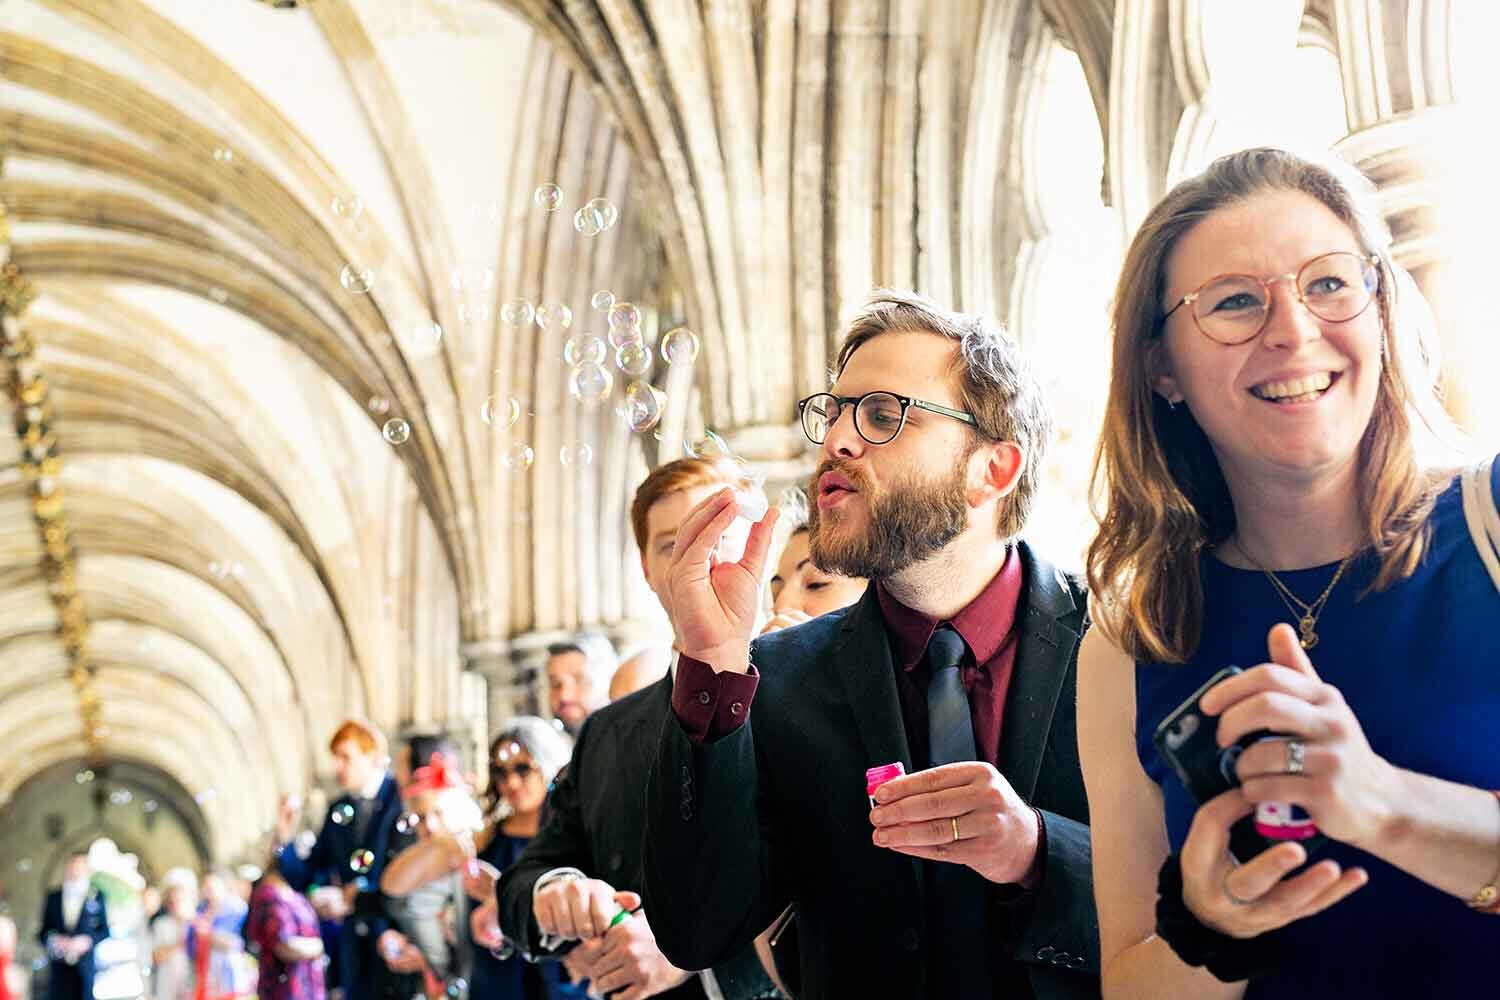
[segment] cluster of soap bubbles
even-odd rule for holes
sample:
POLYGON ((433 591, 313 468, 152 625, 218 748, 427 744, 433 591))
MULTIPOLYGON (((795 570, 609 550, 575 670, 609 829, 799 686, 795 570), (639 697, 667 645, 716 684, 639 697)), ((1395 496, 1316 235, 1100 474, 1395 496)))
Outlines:
POLYGON ((329 818, 335 825, 346 826, 353 822, 355 815, 354 807, 350 804, 346 802, 337 805, 330 811, 329 818))

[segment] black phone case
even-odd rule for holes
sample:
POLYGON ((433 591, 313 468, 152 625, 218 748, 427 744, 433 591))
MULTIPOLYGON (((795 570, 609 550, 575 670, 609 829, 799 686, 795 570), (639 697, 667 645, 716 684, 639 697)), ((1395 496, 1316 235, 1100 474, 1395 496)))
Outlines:
MULTIPOLYGON (((1217 745, 1217 717, 1202 713, 1198 704, 1206 692, 1224 680, 1241 672, 1238 666, 1229 666, 1216 673, 1162 721, 1153 734, 1153 741, 1163 759, 1172 766, 1195 801, 1201 804, 1240 784, 1234 767, 1239 755, 1246 747, 1273 734, 1263 731, 1248 734, 1226 749, 1217 745)), ((1241 864, 1279 842, 1266 837, 1256 830, 1252 814, 1236 822, 1230 829, 1230 853, 1241 864)), ((1320 834, 1298 842, 1310 853, 1324 841, 1320 834)))

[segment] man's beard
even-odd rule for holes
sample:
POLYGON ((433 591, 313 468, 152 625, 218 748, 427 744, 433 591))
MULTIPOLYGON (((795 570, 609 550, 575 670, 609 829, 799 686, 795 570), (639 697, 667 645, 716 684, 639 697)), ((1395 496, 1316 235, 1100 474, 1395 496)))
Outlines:
POLYGON ((936 481, 924 481, 914 474, 904 475, 877 493, 855 468, 835 462, 824 462, 815 473, 809 493, 813 498, 809 513, 809 542, 812 561, 823 572, 874 579, 888 579, 939 552, 965 529, 968 519, 965 454, 948 475, 936 481), (819 477, 833 469, 847 477, 865 501, 868 523, 863 533, 852 531, 838 508, 824 513, 817 504, 819 477))

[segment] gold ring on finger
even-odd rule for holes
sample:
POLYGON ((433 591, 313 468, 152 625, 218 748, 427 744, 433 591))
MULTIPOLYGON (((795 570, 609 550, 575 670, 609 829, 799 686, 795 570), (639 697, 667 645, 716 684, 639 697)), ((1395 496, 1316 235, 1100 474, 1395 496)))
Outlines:
POLYGON ((952 841, 956 843, 960 840, 960 836, 958 826, 958 816, 950 817, 952 828, 952 841))

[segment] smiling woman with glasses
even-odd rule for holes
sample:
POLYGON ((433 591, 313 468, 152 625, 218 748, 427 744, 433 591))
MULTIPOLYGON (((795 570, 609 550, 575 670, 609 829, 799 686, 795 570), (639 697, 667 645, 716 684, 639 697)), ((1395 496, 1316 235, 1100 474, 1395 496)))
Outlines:
POLYGON ((1466 508, 1500 488, 1491 474, 1457 477, 1458 456, 1435 459, 1417 446, 1419 435, 1449 430, 1417 328, 1397 303, 1398 272, 1370 184, 1345 164, 1257 148, 1226 156, 1176 187, 1147 216, 1126 254, 1113 307, 1113 369, 1095 471, 1101 526, 1086 555, 1094 624, 1079 656, 1078 740, 1089 800, 1104 994, 1218 998, 1459 995, 1492 978, 1500 902, 1500 774, 1494 739, 1500 704, 1500 600, 1466 524, 1466 508))

